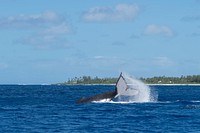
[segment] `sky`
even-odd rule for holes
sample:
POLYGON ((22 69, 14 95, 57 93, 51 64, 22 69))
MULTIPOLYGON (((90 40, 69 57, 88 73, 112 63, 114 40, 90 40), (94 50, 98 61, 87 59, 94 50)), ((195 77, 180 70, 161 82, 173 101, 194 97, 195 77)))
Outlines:
POLYGON ((166 1, 156 0, 84 0, 84 2, 80 0, 19 0, 1 0, 0 9, 0 84, 49 84, 63 82, 70 78, 83 76, 86 75, 94 77, 118 77, 121 71, 135 77, 174 76, 178 76, 196 75, 200 74, 200 0, 170 0, 166 1))

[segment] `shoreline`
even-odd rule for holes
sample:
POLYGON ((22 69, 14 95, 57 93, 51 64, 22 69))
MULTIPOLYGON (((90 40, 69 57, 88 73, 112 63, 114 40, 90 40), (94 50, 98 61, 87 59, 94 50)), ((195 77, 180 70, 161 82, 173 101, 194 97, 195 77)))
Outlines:
POLYGON ((147 84, 145 85, 154 86, 200 86, 200 84, 147 84))
MULTIPOLYGON (((144 85, 151 86, 200 86, 200 84, 146 84, 144 85)), ((93 86, 98 85, 104 85, 113 86, 117 84, 57 84, 60 85, 83 85, 84 87, 84 85, 88 86, 92 85, 90 86, 95 85, 93 86)))
MULTIPOLYGON (((57 86, 55 85, 62 86, 66 86, 64 85, 68 86, 69 85, 74 86, 72 85, 76 86, 74 85, 87 86, 91 86, 100 85, 104 86, 102 85, 106 86, 104 85, 113 86, 117 84, 1 84, 0 85, 0 86, 3 85, 1 86, 5 85, 9 85, 13 86, 18 85, 20 86, 37 85, 35 86, 39 85, 44 86, 48 86, 49 85, 49 86, 53 85, 57 86)), ((145 84, 144 82, 145 85, 150 86, 200 86, 200 84, 145 84)))

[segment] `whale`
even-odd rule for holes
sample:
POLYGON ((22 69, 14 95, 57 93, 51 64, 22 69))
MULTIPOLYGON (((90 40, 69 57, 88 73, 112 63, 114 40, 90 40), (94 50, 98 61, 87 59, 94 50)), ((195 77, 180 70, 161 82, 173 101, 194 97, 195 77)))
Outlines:
POLYGON ((113 91, 106 92, 99 94, 89 97, 88 97, 84 98, 86 97, 81 98, 75 102, 78 104, 89 103, 89 102, 98 101, 105 99, 110 99, 111 100, 117 95, 117 91, 115 90, 113 91))
POLYGON ((76 103, 79 104, 87 103, 95 101, 99 101, 105 99, 109 99, 110 101, 114 99, 119 96, 127 96, 132 93, 129 93, 129 89, 130 90, 133 88, 129 88, 125 79, 122 74, 123 73, 121 73, 117 81, 115 86, 115 90, 107 92, 106 92, 92 96, 88 97, 83 97, 77 100, 76 103))

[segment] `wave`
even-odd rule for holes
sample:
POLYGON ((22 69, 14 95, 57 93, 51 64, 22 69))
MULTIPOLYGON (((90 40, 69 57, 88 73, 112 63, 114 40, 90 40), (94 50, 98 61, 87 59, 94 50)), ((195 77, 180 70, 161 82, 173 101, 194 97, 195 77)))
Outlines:
POLYGON ((94 101, 91 103, 105 103, 118 104, 126 104, 139 103, 155 103, 157 102, 151 101, 147 101, 149 102, 144 101, 146 102, 142 101, 117 101, 109 99, 103 99, 98 101, 94 101))
POLYGON ((94 101, 91 103, 104 103, 119 104, 126 104, 139 103, 137 104, 142 103, 150 103, 165 104, 171 104, 176 103, 188 105, 192 104, 196 104, 194 103, 199 104, 200 102, 200 100, 193 100, 189 101, 183 100, 169 101, 144 101, 146 102, 138 101, 130 101, 132 100, 128 101, 119 101, 121 100, 117 101, 109 99, 103 99, 98 101, 94 101))

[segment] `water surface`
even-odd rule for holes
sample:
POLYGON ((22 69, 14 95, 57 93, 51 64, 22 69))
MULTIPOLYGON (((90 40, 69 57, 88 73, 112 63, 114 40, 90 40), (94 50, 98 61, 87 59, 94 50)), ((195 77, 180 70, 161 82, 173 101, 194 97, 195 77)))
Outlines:
POLYGON ((36 85, 0 85, 0 132, 18 132, 22 133, 33 132, 35 133, 40 132, 114 132, 146 132, 200 132, 200 86, 151 86, 151 91, 158 96, 157 101, 144 103, 121 103, 103 102, 83 104, 75 104, 75 101, 81 97, 85 96, 89 96, 114 89, 116 87, 109 85, 94 85, 82 86, 80 85, 68 86, 36 85))

